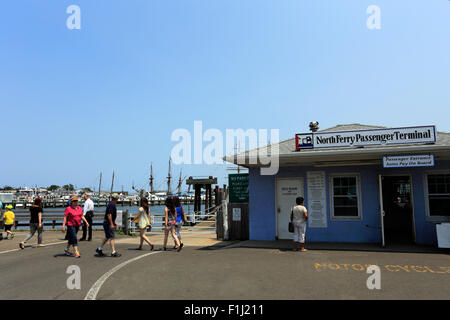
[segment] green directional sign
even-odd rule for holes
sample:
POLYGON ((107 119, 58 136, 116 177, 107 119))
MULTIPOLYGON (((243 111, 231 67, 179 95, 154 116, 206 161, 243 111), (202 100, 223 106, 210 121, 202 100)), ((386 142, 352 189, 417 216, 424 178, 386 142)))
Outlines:
POLYGON ((249 177, 248 173, 243 174, 229 174, 229 203, 249 203, 249 194, 248 187, 249 177))

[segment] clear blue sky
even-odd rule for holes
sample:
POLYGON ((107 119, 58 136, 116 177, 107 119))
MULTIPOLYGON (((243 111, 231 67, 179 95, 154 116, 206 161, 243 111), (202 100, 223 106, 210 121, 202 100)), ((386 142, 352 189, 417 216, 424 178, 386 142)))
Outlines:
MULTIPOLYGON (((280 129, 281 139, 291 138, 297 132, 307 131, 309 121, 318 120, 322 129, 344 123, 362 123, 375 125, 400 126, 435 124, 440 131, 450 131, 450 2, 446 0, 419 1, 311 0, 94 0, 3 0, 0 5, 0 100, 2 139, 1 147, 0 185, 26 186, 74 183, 79 187, 98 185, 99 171, 103 172, 105 186, 109 187, 112 171, 116 170, 116 187, 129 189, 133 180, 137 186, 146 187, 150 161, 154 164, 157 186, 163 187, 170 152, 175 143, 170 141, 171 132, 177 128, 193 129, 193 120, 202 120, 205 128, 280 129), (68 30, 66 9, 71 3, 81 7, 81 30, 68 30), (373 3, 381 8, 381 30, 368 30, 366 8, 373 3)), ((191 165, 182 167, 187 175, 215 175, 225 184, 226 166, 191 165)), ((173 174, 178 175, 179 167, 175 167, 173 174)))

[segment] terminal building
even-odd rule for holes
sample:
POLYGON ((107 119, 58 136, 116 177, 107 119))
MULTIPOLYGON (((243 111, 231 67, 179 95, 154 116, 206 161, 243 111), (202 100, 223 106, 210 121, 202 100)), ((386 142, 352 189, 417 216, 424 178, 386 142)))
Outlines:
MULTIPOLYGON (((278 143, 279 157, 279 169, 276 175, 261 175, 261 164, 251 164, 248 160, 243 166, 249 168, 249 239, 256 240, 292 239, 292 233, 288 232, 289 216, 296 197, 303 195, 309 216, 306 234, 306 242, 344 242, 392 244, 403 243, 414 243, 422 245, 437 245, 436 224, 450 222, 450 133, 437 132, 435 126, 426 126, 394 128, 356 124, 346 124, 322 130, 312 128, 312 132, 296 134, 290 139, 278 143)), ((249 160, 252 153, 246 152, 245 157, 249 160)), ((236 159, 226 158, 231 162, 237 163, 236 159)))

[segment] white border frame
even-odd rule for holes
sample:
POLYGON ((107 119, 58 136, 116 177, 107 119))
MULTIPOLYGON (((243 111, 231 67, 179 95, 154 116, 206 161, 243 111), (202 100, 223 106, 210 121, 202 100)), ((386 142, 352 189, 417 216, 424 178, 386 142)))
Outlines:
POLYGON ((446 222, 450 222, 450 217, 448 216, 431 216, 430 214, 429 201, 428 180, 428 175, 446 174, 450 174, 450 170, 428 170, 423 172, 423 183, 424 193, 425 211, 425 215, 426 221, 434 223, 446 222))
POLYGON ((363 219, 362 205, 361 182, 360 173, 348 172, 350 173, 333 173, 328 175, 329 181, 329 195, 330 221, 362 221, 363 219), (358 202, 358 216, 354 217, 346 216, 347 217, 338 216, 338 217, 334 215, 334 210, 333 187, 333 177, 356 177, 357 198, 358 202))

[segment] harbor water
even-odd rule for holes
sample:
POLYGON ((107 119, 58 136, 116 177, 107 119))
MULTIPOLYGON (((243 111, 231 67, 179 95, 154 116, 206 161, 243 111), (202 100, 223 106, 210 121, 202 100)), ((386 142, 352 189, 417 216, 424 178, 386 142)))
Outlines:
MULTIPOLYGON (((43 221, 47 223, 49 222, 46 218, 47 215, 61 215, 61 220, 57 221, 56 230, 60 229, 62 222, 65 208, 43 208, 43 221)), ((150 215, 154 216, 154 220, 155 224, 161 224, 163 220, 164 214, 165 205, 155 205, 150 207, 150 215)), ((117 206, 118 212, 124 210, 128 210, 130 216, 136 216, 138 213, 139 206, 117 206)), ((95 207, 94 221, 101 219, 103 219, 106 209, 104 205, 99 207, 95 207)), ((29 209, 24 209, 20 209, 14 210, 16 217, 25 216, 29 216, 29 209)), ((187 215, 193 213, 193 205, 186 204, 188 205, 183 205, 184 210, 187 215)), ((18 226, 17 230, 29 229, 29 226, 18 226)), ((53 230, 52 226, 45 225, 43 230, 53 230)), ((94 225, 93 228, 96 229, 102 229, 102 226, 94 225)))

